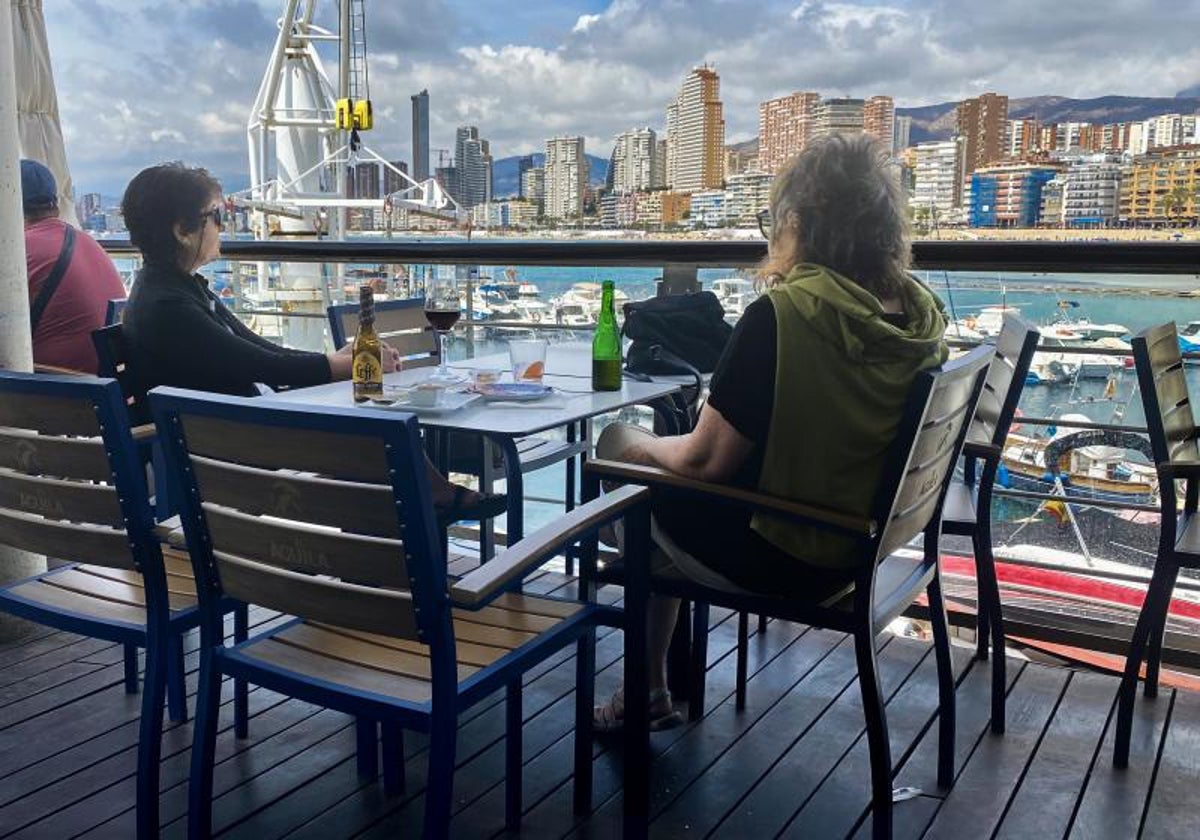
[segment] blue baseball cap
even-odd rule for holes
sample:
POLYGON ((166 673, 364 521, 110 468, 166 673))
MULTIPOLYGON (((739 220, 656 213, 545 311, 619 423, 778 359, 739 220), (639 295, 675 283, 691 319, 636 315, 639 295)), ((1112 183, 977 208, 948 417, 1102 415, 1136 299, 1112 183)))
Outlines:
POLYGON ((56 181, 53 174, 48 167, 37 161, 23 158, 20 162, 23 209, 28 210, 56 206, 58 202, 56 181))

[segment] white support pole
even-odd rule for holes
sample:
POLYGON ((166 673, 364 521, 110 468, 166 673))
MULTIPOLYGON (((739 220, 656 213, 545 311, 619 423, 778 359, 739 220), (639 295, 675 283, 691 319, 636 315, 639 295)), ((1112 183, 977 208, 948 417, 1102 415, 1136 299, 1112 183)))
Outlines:
MULTIPOLYGON (((16 0, 0 6, 0 368, 28 372, 33 369, 20 182, 18 123, 13 41, 13 17, 16 0)), ((0 584, 20 579, 45 570, 45 559, 40 556, 0 546, 0 584)), ((28 622, 0 613, 0 642, 22 636, 30 626, 28 622)))

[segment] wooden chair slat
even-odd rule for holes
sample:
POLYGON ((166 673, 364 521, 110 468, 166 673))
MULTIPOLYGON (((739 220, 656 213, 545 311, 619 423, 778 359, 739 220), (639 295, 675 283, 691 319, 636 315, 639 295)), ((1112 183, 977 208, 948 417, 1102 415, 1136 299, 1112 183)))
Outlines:
MULTIPOLYGON (((275 639, 318 654, 356 665, 362 665, 400 676, 427 681, 431 679, 431 669, 427 649, 422 653, 406 651, 366 640, 332 632, 323 626, 314 625, 306 622, 294 625, 275 635, 275 639)), ((461 663, 457 665, 458 679, 463 680, 478 671, 477 667, 461 663)))
POLYGON ((144 607, 146 602, 145 590, 141 582, 133 583, 114 580, 104 576, 89 573, 77 568, 72 568, 46 578, 46 582, 64 589, 130 606, 144 607))
POLYGON ((124 526, 124 519, 115 488, 111 486, 27 475, 0 468, 0 507, 31 513, 53 519, 109 526, 119 528, 124 526))
POLYGON ((250 659, 257 660, 312 678, 348 686, 357 690, 391 697, 413 703, 425 703, 430 700, 432 692, 431 683, 386 673, 317 654, 272 638, 245 651, 243 655, 250 659))
POLYGON ((99 425, 92 402, 84 398, 70 398, 40 394, 11 395, 0 401, 0 426, 36 431, 48 435, 65 435, 79 437, 93 437, 99 434, 99 425))
POLYGON ((28 514, 0 509, 0 543, 53 558, 130 569, 134 568, 128 535, 123 531, 48 520, 28 514))
POLYGON ((456 638, 467 642, 495 647, 504 647, 511 650, 520 647, 536 637, 538 633, 478 623, 471 620, 472 612, 464 610, 454 610, 454 630, 456 638))
POLYGON ((98 438, 68 438, 36 435, 13 430, 0 429, 0 466, 29 474, 96 481, 112 481, 112 471, 103 442, 98 438))
POLYGON ((378 439, 352 435, 310 430, 300 431, 262 425, 253 425, 200 415, 189 415, 183 420, 184 432, 190 453, 239 464, 267 469, 285 469, 316 473, 331 478, 382 484, 389 483, 383 444, 378 439))
MULTIPOLYGON (((512 648, 475 643, 456 637, 456 654, 458 663, 481 667, 489 665, 508 653, 512 648)), ((417 653, 427 652, 428 648, 422 643, 330 625, 307 622, 311 626, 318 626, 328 631, 402 651, 417 653)))
POLYGON ((1157 396, 1163 406, 1173 406, 1188 399, 1188 384, 1181 360, 1164 370, 1156 372, 1155 381, 1157 396))
MULTIPOLYGON (((75 568, 80 572, 118 582, 125 583, 144 589, 144 580, 142 575, 136 571, 81 564, 75 568)), ((168 594, 188 599, 189 605, 194 605, 196 600, 195 582, 190 573, 186 576, 175 574, 168 572, 166 576, 168 594)))
POLYGON ((515 592, 507 592, 493 600, 491 606, 513 611, 557 618, 567 618, 577 613, 582 608, 578 602, 565 601, 529 596, 515 592))
POLYGON ((204 499, 209 502, 255 515, 269 515, 338 527, 348 531, 390 538, 400 538, 396 506, 391 487, 378 484, 340 481, 276 470, 266 470, 218 461, 200 456, 193 456, 191 462, 204 499))
POLYGON ((270 567, 308 574, 329 575, 346 580, 407 589, 409 582, 402 542, 325 530, 299 523, 287 523, 244 514, 206 502, 203 506, 213 549, 252 560, 270 567))
POLYGON ((221 552, 213 551, 223 591, 234 598, 297 615, 302 618, 415 640, 419 638, 417 621, 411 597, 408 592, 381 589, 292 572, 221 552))
POLYGON ((141 625, 145 623, 145 610, 139 607, 131 606, 99 598, 84 596, 72 591, 47 584, 43 578, 12 587, 9 591, 14 595, 36 602, 41 605, 106 621, 118 621, 133 625, 141 625))
POLYGON ((559 618, 514 611, 493 606, 489 606, 482 609, 456 614, 456 621, 467 621, 487 626, 533 633, 543 632, 555 626, 560 620, 559 618))

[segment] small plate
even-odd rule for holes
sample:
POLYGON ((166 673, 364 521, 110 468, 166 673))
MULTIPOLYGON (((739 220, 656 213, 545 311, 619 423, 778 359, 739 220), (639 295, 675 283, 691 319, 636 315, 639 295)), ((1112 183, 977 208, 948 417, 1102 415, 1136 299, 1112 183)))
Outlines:
POLYGON ((391 394, 382 400, 371 400, 357 405, 380 409, 410 412, 418 414, 431 414, 444 413, 459 410, 468 406, 480 398, 479 393, 446 391, 436 405, 416 404, 412 402, 411 392, 403 392, 397 391, 395 401, 389 401, 391 394))
POLYGON ((490 402, 499 401, 509 401, 524 402, 538 400, 553 394, 553 389, 545 385, 533 383, 500 383, 477 388, 477 392, 490 402))

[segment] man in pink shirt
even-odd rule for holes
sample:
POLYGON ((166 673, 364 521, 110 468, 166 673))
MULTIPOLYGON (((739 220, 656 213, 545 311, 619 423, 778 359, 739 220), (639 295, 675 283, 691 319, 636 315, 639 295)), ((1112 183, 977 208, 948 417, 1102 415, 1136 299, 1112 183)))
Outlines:
POLYGON ((21 160, 21 173, 27 272, 33 332, 33 354, 35 364, 96 374, 98 363, 90 333, 103 326, 108 300, 127 296, 119 275, 106 253, 90 236, 74 230, 58 217, 57 186, 51 171, 38 161, 21 160))

